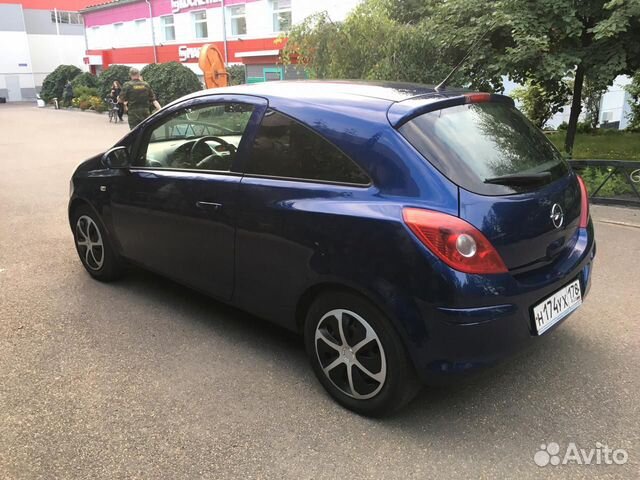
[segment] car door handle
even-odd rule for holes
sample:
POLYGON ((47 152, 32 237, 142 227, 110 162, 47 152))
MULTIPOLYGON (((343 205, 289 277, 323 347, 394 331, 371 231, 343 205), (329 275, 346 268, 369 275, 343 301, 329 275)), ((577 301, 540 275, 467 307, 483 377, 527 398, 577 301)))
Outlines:
POLYGON ((222 206, 222 204, 218 203, 202 201, 197 201, 196 204, 197 207, 207 211, 213 212, 217 212, 221 210, 222 206))

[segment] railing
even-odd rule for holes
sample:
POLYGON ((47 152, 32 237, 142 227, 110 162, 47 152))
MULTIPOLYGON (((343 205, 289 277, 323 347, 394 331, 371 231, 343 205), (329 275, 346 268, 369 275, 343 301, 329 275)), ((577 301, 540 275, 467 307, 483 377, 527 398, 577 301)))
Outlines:
POLYGON ((582 175, 588 186, 590 202, 596 204, 628 206, 640 207, 640 161, 610 160, 569 160, 572 168, 582 175))

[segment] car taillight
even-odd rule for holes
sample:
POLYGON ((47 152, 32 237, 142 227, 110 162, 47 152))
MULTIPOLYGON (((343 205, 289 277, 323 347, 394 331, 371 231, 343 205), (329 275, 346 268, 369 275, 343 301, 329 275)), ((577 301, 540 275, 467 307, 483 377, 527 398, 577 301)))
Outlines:
POLYGON ((586 185, 584 181, 580 175, 576 175, 578 182, 580 186, 581 196, 581 208, 579 228, 587 228, 589 220, 589 204, 588 193, 586 185))
POLYGON ((403 217, 405 223, 424 245, 450 267, 462 272, 476 274, 491 274, 504 273, 508 271, 499 254, 483 234, 473 226, 460 218, 439 212, 415 208, 404 208, 403 217))

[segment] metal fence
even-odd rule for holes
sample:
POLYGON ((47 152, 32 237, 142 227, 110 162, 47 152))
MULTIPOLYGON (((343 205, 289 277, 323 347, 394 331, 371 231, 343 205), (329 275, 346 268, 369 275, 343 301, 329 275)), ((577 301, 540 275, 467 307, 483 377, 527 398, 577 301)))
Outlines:
POLYGON ((588 186, 590 203, 598 204, 640 207, 640 161, 610 160, 570 160, 569 162, 574 169, 583 176, 588 186))

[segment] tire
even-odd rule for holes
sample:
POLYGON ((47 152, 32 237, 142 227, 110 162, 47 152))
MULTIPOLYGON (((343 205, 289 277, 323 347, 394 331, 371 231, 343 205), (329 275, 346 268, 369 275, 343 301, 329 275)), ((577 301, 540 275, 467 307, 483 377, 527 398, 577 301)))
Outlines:
POLYGON ((106 282, 115 280, 121 277, 124 271, 123 261, 114 250, 104 227, 98 215, 89 207, 85 205, 81 205, 74 210, 72 216, 72 225, 76 250, 84 267, 91 276, 97 280, 106 282))
POLYGON ((307 313, 304 329, 305 347, 314 372, 325 389, 339 404, 361 415, 373 417, 380 417, 388 415, 408 404, 420 388, 420 383, 402 342, 388 318, 365 298, 348 292, 331 291, 320 294, 312 304, 307 313), (340 333, 340 323, 343 327, 340 333))

